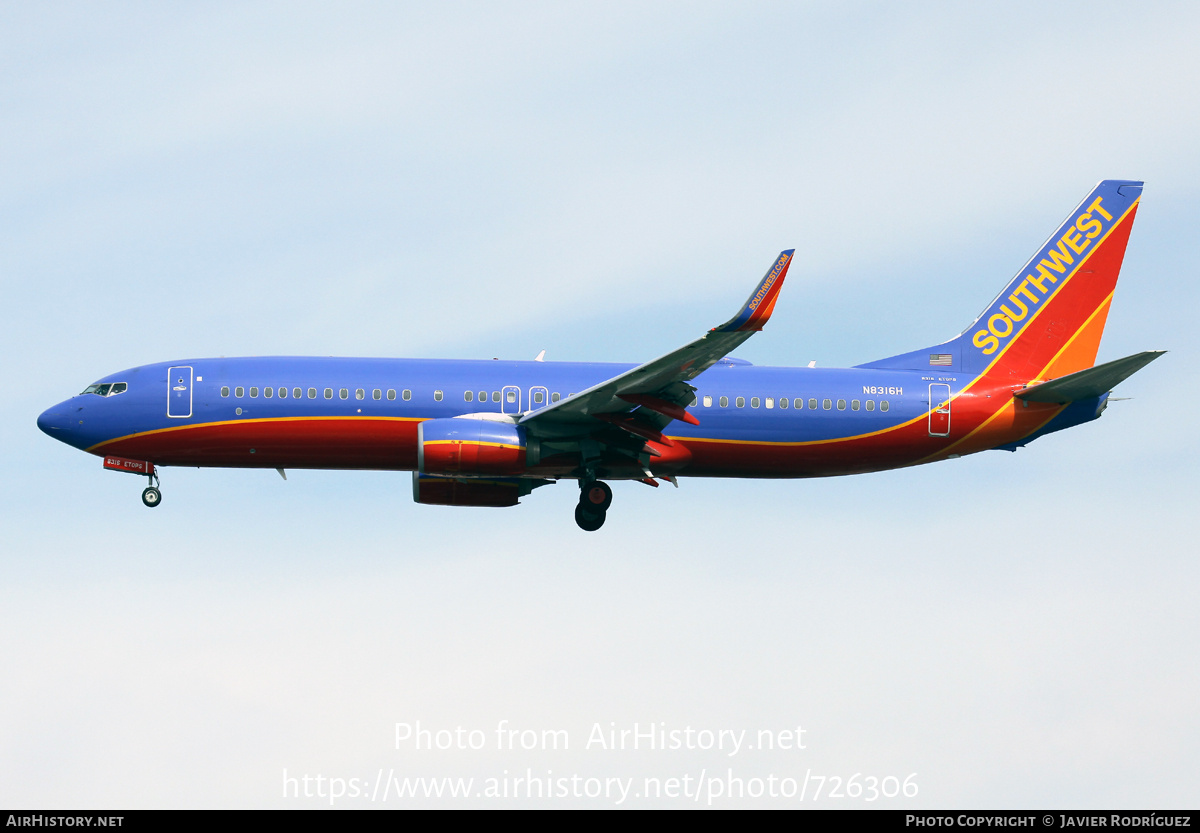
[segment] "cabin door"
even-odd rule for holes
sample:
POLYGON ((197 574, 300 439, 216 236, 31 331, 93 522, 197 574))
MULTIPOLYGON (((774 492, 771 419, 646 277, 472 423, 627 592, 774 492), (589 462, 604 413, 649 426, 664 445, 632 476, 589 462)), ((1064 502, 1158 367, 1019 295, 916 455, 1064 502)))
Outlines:
POLYGON ((929 417, 929 435, 943 437, 948 436, 950 432, 950 386, 945 384, 930 384, 929 391, 930 412, 929 417))
POLYGON ((168 393, 167 416, 173 418, 189 418, 192 413, 193 368, 188 366, 169 367, 168 374, 168 393))
POLYGON ((507 414, 521 414, 521 409, 522 392, 519 387, 513 386, 505 386, 501 392, 501 412, 507 414))
POLYGON ((549 393, 546 387, 536 386, 529 389, 527 402, 529 410, 537 410, 546 406, 549 402, 549 393))

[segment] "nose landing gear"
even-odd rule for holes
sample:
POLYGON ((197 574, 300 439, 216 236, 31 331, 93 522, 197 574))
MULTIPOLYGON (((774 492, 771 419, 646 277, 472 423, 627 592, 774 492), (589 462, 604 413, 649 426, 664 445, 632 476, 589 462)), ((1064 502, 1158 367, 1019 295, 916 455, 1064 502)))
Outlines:
POLYGON ((149 485, 142 493, 142 501, 144 505, 150 508, 157 507, 161 502, 162 496, 159 486, 161 485, 156 472, 149 474, 149 485))
POLYGON ((606 517, 606 511, 612 503, 612 490, 605 482, 595 480, 581 481, 581 493, 579 503, 575 510, 575 519, 578 526, 585 531, 597 531, 604 524, 606 517))
POLYGON ((148 477, 148 487, 142 491, 142 501, 145 506, 153 508, 161 503, 162 496, 156 467, 153 462, 142 460, 136 460, 113 456, 105 456, 102 464, 106 470, 122 471, 148 477))

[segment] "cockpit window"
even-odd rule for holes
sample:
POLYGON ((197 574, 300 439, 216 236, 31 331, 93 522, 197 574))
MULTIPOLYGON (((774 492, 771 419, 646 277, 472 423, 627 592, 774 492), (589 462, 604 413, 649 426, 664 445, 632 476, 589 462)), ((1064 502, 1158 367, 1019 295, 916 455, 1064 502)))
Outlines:
POLYGON ((89 385, 80 395, 94 394, 102 397, 124 393, 127 389, 127 383, 96 383, 98 384, 89 385))

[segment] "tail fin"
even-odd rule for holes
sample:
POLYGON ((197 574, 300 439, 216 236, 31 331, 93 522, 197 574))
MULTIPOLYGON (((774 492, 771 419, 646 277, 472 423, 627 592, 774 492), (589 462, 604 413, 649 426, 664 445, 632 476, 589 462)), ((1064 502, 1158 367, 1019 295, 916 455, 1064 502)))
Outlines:
POLYGON ((1106 180, 1099 183, 984 312, 960 336, 942 344, 863 365, 867 367, 903 369, 938 369, 1009 377, 1021 381, 1052 379, 1093 366, 1143 185, 1138 181, 1106 180))

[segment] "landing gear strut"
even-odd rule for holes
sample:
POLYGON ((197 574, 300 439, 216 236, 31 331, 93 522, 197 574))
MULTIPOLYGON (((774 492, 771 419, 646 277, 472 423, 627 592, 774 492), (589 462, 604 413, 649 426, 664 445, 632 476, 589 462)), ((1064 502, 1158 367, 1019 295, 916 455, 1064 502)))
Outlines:
POLYGON ((606 511, 612 503, 612 490, 605 482, 595 480, 581 481, 581 493, 579 503, 575 510, 575 519, 578 526, 582 529, 589 532, 598 530, 604 523, 606 518, 606 511))
POLYGON ((156 507, 161 503, 162 496, 159 486, 160 484, 156 473, 149 475, 149 485, 142 493, 142 501, 144 505, 151 508, 156 507))

